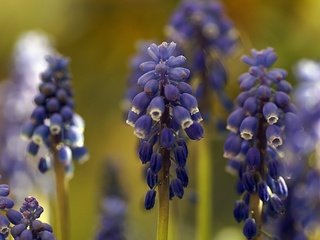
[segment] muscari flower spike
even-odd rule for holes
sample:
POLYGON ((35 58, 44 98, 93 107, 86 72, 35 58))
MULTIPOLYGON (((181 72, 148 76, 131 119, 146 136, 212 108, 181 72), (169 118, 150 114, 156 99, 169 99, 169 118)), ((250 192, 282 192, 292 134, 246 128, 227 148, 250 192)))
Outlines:
POLYGON ((133 99, 131 109, 128 114, 127 124, 134 127, 134 133, 140 140, 138 154, 143 164, 148 164, 146 180, 150 190, 147 192, 145 200, 145 208, 150 209, 154 206, 157 186, 161 184, 158 179, 158 174, 165 166, 172 165, 175 169, 174 179, 170 179, 170 191, 168 195, 170 199, 176 196, 181 199, 185 190, 183 190, 188 184, 188 177, 186 169, 185 170, 188 153, 186 142, 183 136, 183 131, 191 140, 200 140, 203 136, 203 129, 199 122, 202 120, 195 97, 192 94, 191 86, 185 82, 188 78, 191 72, 186 68, 182 67, 186 60, 185 56, 173 56, 177 45, 173 42, 169 43, 163 42, 161 45, 151 44, 147 50, 150 59, 140 65, 141 69, 145 72, 136 82, 143 90, 136 95, 133 99))
POLYGON ((291 119, 297 119, 294 106, 291 102, 289 95, 291 88, 290 84, 285 80, 287 73, 281 69, 269 69, 278 58, 271 47, 261 51, 252 50, 252 56, 244 56, 241 61, 250 66, 249 72, 241 75, 239 81, 242 92, 238 96, 236 102, 237 107, 230 115, 227 121, 227 129, 231 132, 224 145, 224 156, 229 159, 227 168, 230 172, 238 174, 239 178, 237 188, 238 193, 241 195, 241 199, 235 204, 234 213, 235 219, 239 222, 244 221, 244 227, 243 232, 247 239, 252 239, 261 233, 261 213, 263 219, 267 219, 267 216, 275 217, 284 213, 284 201, 288 195, 288 189, 286 183, 281 175, 283 171, 283 153, 282 148, 286 139, 290 132, 301 130, 301 126, 298 121, 292 122, 291 119), (257 198, 260 207, 260 209, 255 206, 257 198), (295 124, 298 126, 294 129, 290 127, 295 124))
POLYGON ((36 106, 31 115, 30 120, 24 127, 21 134, 30 141, 26 151, 32 156, 39 156, 39 146, 43 146, 48 149, 48 153, 44 156, 40 156, 38 168, 43 173, 52 167, 52 156, 55 152, 60 163, 64 165, 67 174, 72 176, 73 166, 72 160, 81 163, 88 159, 88 153, 84 146, 84 136, 83 138, 84 124, 83 120, 79 115, 74 112, 73 92, 71 86, 71 79, 68 70, 68 60, 59 56, 48 56, 46 59, 49 65, 46 71, 41 74, 41 82, 39 86, 39 92, 34 99, 36 106))
MULTIPOLYGON (((183 1, 173 15, 167 29, 168 37, 179 44, 181 47, 180 51, 192 61, 190 68, 193 75, 197 76, 201 79, 196 92, 197 97, 200 103, 207 100, 208 89, 212 89, 219 100, 222 106, 228 110, 232 110, 232 103, 224 91, 228 78, 228 74, 221 61, 222 58, 228 54, 232 53, 235 48, 238 38, 232 22, 227 17, 224 12, 223 6, 219 3, 214 1, 183 1)), ((201 106, 202 111, 209 111, 210 106, 201 106)))
POLYGON ((29 196, 30 197, 26 197, 20 210, 20 211, 13 210, 7 213, 7 217, 14 226, 11 229, 11 234, 14 239, 39 240, 54 240, 56 239, 53 232, 51 225, 42 222, 38 219, 44 210, 39 204, 37 200, 33 197, 29 196))

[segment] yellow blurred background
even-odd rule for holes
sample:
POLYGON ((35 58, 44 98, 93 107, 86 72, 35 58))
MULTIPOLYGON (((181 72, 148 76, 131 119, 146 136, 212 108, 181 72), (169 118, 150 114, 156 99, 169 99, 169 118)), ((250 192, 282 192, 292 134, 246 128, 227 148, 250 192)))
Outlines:
MULTIPOLYGON (((90 160, 83 165, 76 167, 75 174, 70 184, 70 198, 72 229, 72 240, 79 240, 93 239, 99 220, 99 206, 102 187, 105 183, 102 174, 104 163, 107 159, 112 159, 120 169, 120 180, 128 201, 128 218, 126 223, 127 239, 132 240, 154 239, 156 224, 156 209, 148 212, 143 211, 143 199, 147 187, 142 175, 142 166, 135 153, 136 140, 132 133, 132 129, 124 123, 121 108, 121 101, 129 72, 128 59, 135 54, 135 43, 142 39, 152 39, 158 42, 164 41, 164 27, 179 1, 145 0, 2 0, 0 10, 0 79, 5 79, 10 75, 14 43, 23 32, 33 30, 41 30, 50 36, 58 52, 72 60, 70 66, 73 78, 73 85, 75 90, 76 110, 86 121, 85 141, 90 153, 90 160)), ((238 52, 228 65, 232 78, 230 82, 233 97, 237 94, 237 76, 244 71, 245 67, 238 63, 240 54, 247 53, 252 46, 258 49, 273 46, 280 57, 277 65, 291 70, 293 64, 299 59, 304 57, 319 59, 320 53, 320 28, 319 24, 320 0, 224 0, 224 4, 228 15, 234 22, 239 32, 241 40, 238 52)), ((216 151, 214 175, 215 182, 214 195, 214 208, 213 239, 236 239, 236 237, 226 237, 241 231, 232 217, 232 208, 236 197, 234 191, 234 178, 224 172, 225 161, 222 157, 222 139, 216 139, 212 144, 216 151), (236 227, 238 231, 231 228, 236 227)), ((180 237, 174 238, 183 240, 194 239, 194 204, 186 197, 182 200, 174 200, 178 214, 176 227, 180 237)), ((191 178, 191 186, 187 188, 187 196, 192 195, 195 180, 191 178)), ((289 74, 289 79, 293 84, 292 74, 289 74)))

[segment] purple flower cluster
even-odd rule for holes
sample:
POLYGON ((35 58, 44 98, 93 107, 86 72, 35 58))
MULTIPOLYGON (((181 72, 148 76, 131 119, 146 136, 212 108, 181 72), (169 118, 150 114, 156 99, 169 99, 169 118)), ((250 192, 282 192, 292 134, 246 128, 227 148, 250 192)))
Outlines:
POLYGON ((149 167, 147 171, 147 182, 150 189, 147 193, 145 200, 145 205, 146 209, 151 209, 154 205, 157 185, 162 183, 158 181, 158 174, 164 167, 169 168, 172 163, 175 165, 175 174, 176 178, 170 180, 170 199, 175 196, 182 198, 184 193, 184 189, 188 184, 188 176, 185 167, 188 154, 187 146, 182 134, 186 133, 191 140, 200 140, 203 136, 203 129, 199 122, 202 120, 198 107, 196 98, 192 94, 191 86, 185 82, 188 78, 191 72, 186 68, 182 67, 186 60, 184 56, 174 56, 173 54, 176 48, 175 42, 167 43, 165 42, 159 45, 151 44, 147 50, 150 60, 145 62, 140 65, 141 69, 145 72, 136 82, 143 90, 136 95, 132 101, 132 107, 128 114, 127 123, 134 128, 134 134, 141 140, 138 151, 141 160, 143 164, 149 163, 149 167))
POLYGON ((45 156, 41 156, 38 167, 41 172, 45 172, 52 166, 52 155, 55 155, 64 166, 67 174, 72 174, 73 168, 72 159, 78 162, 82 162, 86 160, 88 156, 87 149, 83 146, 84 142, 83 134, 84 126, 82 118, 78 115, 74 113, 74 108, 73 95, 70 78, 68 70, 68 60, 58 56, 48 56, 47 60, 49 67, 41 76, 41 83, 39 86, 39 93, 34 99, 36 106, 31 115, 31 120, 23 127, 23 136, 30 140, 26 151, 32 156, 37 156, 39 152, 39 148, 43 146, 50 150, 45 156))
POLYGON ((285 209, 283 201, 288 197, 288 189, 283 177, 281 176, 283 168, 283 147, 285 138, 289 132, 297 132, 301 130, 298 117, 295 113, 295 107, 291 102, 289 95, 291 88, 290 84, 285 80, 287 73, 281 69, 269 69, 278 58, 271 47, 261 51, 252 50, 252 57, 246 56, 242 58, 243 62, 250 66, 249 72, 241 75, 239 80, 242 91, 236 100, 237 107, 230 115, 227 121, 227 129, 231 132, 226 141, 224 147, 224 156, 229 159, 227 169, 238 174, 239 178, 237 188, 238 193, 241 194, 241 199, 236 202, 234 210, 234 217, 239 222, 244 221, 244 227, 243 232, 247 239, 252 239, 257 235, 261 233, 261 214, 264 220, 268 216, 275 217, 284 213, 285 209))
POLYGON ((38 219, 44 210, 39 204, 37 200, 33 197, 26 197, 24 202, 21 208, 20 207, 20 212, 13 210, 12 212, 8 212, 7 216, 11 223, 15 225, 11 229, 11 235, 17 240, 21 239, 30 240, 54 240, 56 239, 53 233, 52 228, 49 224, 42 222, 38 219))
POLYGON ((17 240, 54 240, 55 238, 50 225, 37 220, 40 216, 44 209, 38 204, 37 200, 33 197, 29 197, 25 198, 25 201, 19 211, 13 209, 14 205, 14 201, 8 197, 10 192, 9 186, 6 184, 0 184, 0 212, 1 210, 0 219, 0 239, 4 240, 11 236, 17 240), (10 225, 13 224, 14 226, 10 225))
MULTIPOLYGON (((231 110, 232 106, 231 102, 223 90, 227 82, 228 75, 221 61, 221 57, 233 51, 236 45, 237 39, 236 32, 231 21, 226 16, 223 8, 220 3, 212 1, 205 2, 201 1, 184 1, 178 8, 172 17, 168 29, 168 37, 179 44, 183 53, 192 61, 190 68, 193 74, 198 76, 201 80, 197 90, 197 97, 201 103, 203 101, 208 101, 207 91, 211 88, 216 94, 222 105, 226 108, 231 110)), ((209 111, 210 106, 201 106, 202 111, 209 111)))

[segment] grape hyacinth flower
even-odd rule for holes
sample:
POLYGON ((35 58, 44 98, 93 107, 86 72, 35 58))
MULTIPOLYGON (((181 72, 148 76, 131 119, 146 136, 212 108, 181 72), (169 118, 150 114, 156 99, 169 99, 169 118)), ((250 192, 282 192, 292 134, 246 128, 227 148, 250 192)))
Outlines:
POLYGON ((205 120, 210 115, 210 111, 212 107, 212 101, 210 101, 210 89, 212 89, 222 105, 230 111, 233 105, 224 91, 225 86, 228 78, 228 74, 221 61, 222 57, 232 53, 236 45, 238 37, 232 23, 227 17, 224 12, 223 6, 219 3, 214 1, 183 1, 173 15, 167 29, 168 37, 179 44, 184 55, 188 56, 192 63, 190 67, 191 71, 195 77, 199 75, 200 81, 197 91, 197 97, 200 103, 200 107, 205 113, 205 120))
POLYGON ((159 219, 158 234, 162 235, 163 237, 167 235, 167 221, 169 205, 168 200, 174 197, 182 198, 184 194, 184 189, 188 184, 188 177, 186 169, 186 161, 188 154, 186 142, 183 136, 184 132, 191 140, 200 140, 203 136, 203 129, 199 122, 202 120, 197 104, 197 101, 192 94, 191 86, 185 82, 188 78, 191 72, 186 68, 182 67, 186 60, 185 56, 173 56, 176 45, 174 42, 169 43, 163 42, 161 45, 151 44, 147 50, 150 60, 143 63, 140 66, 145 73, 137 80, 137 84, 144 89, 134 97, 132 101, 132 107, 128 114, 127 123, 134 128, 134 133, 140 140, 138 152, 139 157, 143 164, 148 164, 147 177, 147 183, 150 189, 147 193, 145 199, 145 208, 150 209, 154 207, 157 191, 159 196, 159 219), (174 168, 175 173, 170 174, 171 164, 174 168), (170 176, 175 176, 172 180, 170 176))
POLYGON ((22 134, 30 141, 26 151, 32 156, 37 156, 40 146, 45 146, 48 150, 46 156, 40 156, 38 168, 43 173, 50 169, 55 163, 53 159, 58 161, 63 165, 65 172, 71 176, 73 172, 73 160, 80 163, 88 159, 87 149, 83 146, 84 142, 83 134, 84 128, 84 123, 81 117, 74 112, 73 92, 71 86, 70 76, 68 70, 68 60, 58 56, 48 56, 46 59, 49 65, 48 69, 41 75, 41 83, 39 86, 39 92, 34 99, 36 106, 32 112, 30 121, 24 126, 22 134))
POLYGON ((106 239, 111 240, 122 240, 126 239, 125 234, 125 222, 127 211, 127 202, 119 182, 119 168, 113 163, 109 160, 104 170, 102 179, 105 184, 103 191, 103 197, 101 205, 101 218, 98 231, 95 238, 97 240, 102 240, 106 239))
POLYGON ((68 60, 59 56, 48 56, 46 59, 49 65, 46 71, 41 74, 41 83, 39 86, 39 92, 34 99, 36 106, 31 115, 30 120, 24 127, 22 133, 29 141, 27 149, 28 154, 35 157, 39 155, 39 148, 43 147, 47 150, 45 155, 40 156, 38 167, 39 171, 45 174, 53 165, 56 182, 56 200, 58 216, 59 221, 57 223, 61 231, 56 232, 62 235, 57 238, 64 240, 69 239, 68 197, 68 179, 72 177, 73 171, 73 160, 80 163, 85 162, 88 158, 88 153, 84 145, 84 139, 83 135, 84 127, 84 123, 81 117, 74 112, 74 108, 73 91, 71 85, 71 78, 68 71, 68 60))
POLYGON ((8 219, 8 213, 10 217, 10 214, 15 212, 16 211, 12 209, 14 205, 14 203, 12 199, 8 197, 10 192, 9 186, 6 184, 0 184, 0 239, 7 239, 10 233, 10 223, 8 219))
POLYGON ((288 134, 296 131, 300 131, 299 122, 293 120, 298 118, 294 112, 295 108, 290 99, 289 95, 291 88, 290 84, 285 80, 287 73, 281 69, 269 69, 278 58, 271 47, 261 51, 252 50, 252 56, 245 56, 241 59, 244 63, 250 66, 249 72, 241 75, 239 81, 242 92, 236 99, 237 108, 230 115, 227 121, 227 129, 231 132, 226 141, 224 147, 224 156, 229 159, 227 169, 238 174, 239 178, 237 188, 238 193, 241 194, 241 199, 236 202, 234 210, 234 217, 239 222, 244 221, 244 225, 243 232, 247 239, 258 239, 260 235, 265 232, 262 230, 263 221, 271 217, 276 217, 285 213, 284 201, 288 195, 288 189, 285 181, 282 175, 283 169, 283 152, 282 148, 288 134))
POLYGON ((52 227, 48 224, 42 222, 38 219, 44 210, 39 204, 37 200, 33 197, 30 196, 25 198, 25 200, 21 208, 20 207, 20 212, 16 211, 10 212, 7 213, 8 218, 12 224, 15 224, 11 229, 11 234, 15 239, 38 240, 54 240, 56 239, 53 233, 52 227))
POLYGON ((47 64, 43 60, 45 56, 53 52, 51 45, 46 35, 40 32, 31 31, 23 34, 17 42, 14 50, 12 71, 8 80, 0 83, 0 97, 1 95, 0 106, 1 115, 0 122, 0 137, 1 141, 0 148, 1 155, 0 158, 0 166, 3 182, 10 184, 12 190, 11 193, 17 199, 23 199, 34 187, 32 182, 35 178, 39 180, 36 187, 41 187, 41 189, 50 192, 52 183, 35 171, 33 171, 34 165, 31 161, 27 161, 25 151, 27 143, 20 138, 21 128, 29 118, 34 107, 32 101, 37 92, 40 81, 38 77, 41 72, 45 70, 47 64))

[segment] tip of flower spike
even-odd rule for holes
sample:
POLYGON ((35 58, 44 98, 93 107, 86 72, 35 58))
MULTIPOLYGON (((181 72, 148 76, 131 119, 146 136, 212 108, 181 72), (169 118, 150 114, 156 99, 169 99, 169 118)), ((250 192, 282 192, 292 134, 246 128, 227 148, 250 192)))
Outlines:
POLYGON ((243 56, 241 59, 244 63, 250 66, 263 66, 267 68, 271 67, 275 62, 277 60, 277 56, 272 48, 269 47, 269 48, 259 51, 258 51, 254 49, 250 52, 252 52, 252 56, 243 56))

